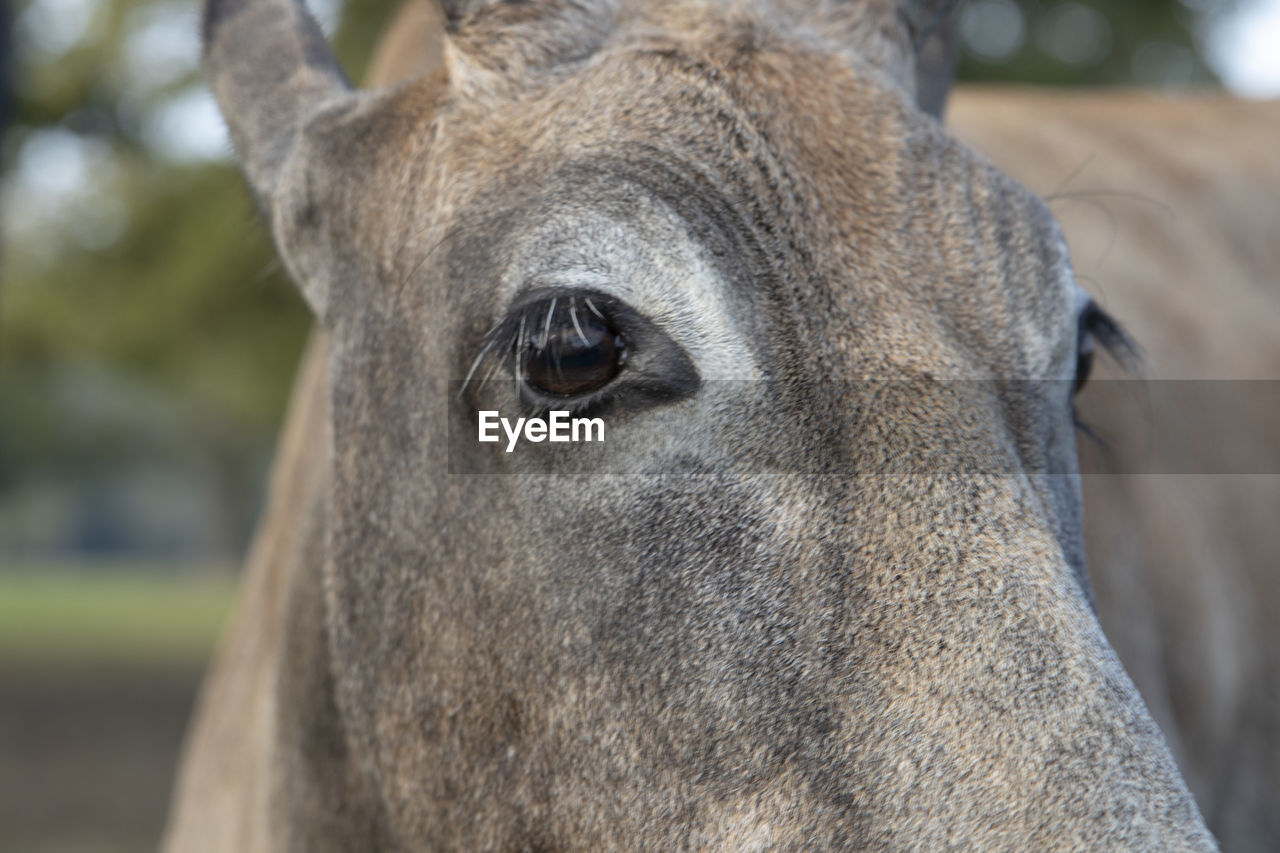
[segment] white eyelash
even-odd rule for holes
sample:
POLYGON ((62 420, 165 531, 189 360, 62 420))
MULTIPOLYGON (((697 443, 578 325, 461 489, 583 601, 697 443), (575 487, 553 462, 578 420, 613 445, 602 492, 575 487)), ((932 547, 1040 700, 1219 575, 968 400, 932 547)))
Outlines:
MULTIPOLYGON (((458 393, 459 399, 464 394, 475 372, 496 341, 496 339, 491 339, 485 345, 473 361, 470 368, 458 393)), ((484 382, 480 384, 483 386, 484 382)), ((487 376, 485 381, 487 382, 487 376)))
MULTIPOLYGON (((509 352, 513 359, 512 376, 518 384, 524 382, 523 358, 529 350, 540 351, 546 349, 550 340, 550 329, 561 294, 546 303, 536 302, 525 304, 489 329, 485 336, 483 346, 472 362, 458 393, 460 398, 469 388, 482 389, 506 363, 505 357, 509 352), (478 384, 474 380, 487 358, 492 363, 478 384), (545 304, 546 312, 543 316, 540 310, 545 304)), ((590 341, 577 314, 577 296, 568 296, 570 320, 581 343, 590 347, 590 341)), ((612 325, 606 316, 590 297, 582 296, 586 309, 607 325, 612 325)))
POLYGON ((558 299, 553 298, 548 309, 544 326, 542 341, 538 348, 543 349, 547 347, 549 340, 549 330, 558 299))
POLYGON ((590 346, 590 342, 586 337, 580 325, 576 316, 576 307, 575 303, 571 298, 570 309, 570 314, 573 325, 578 336, 584 346, 590 346))
POLYGON ((524 340, 526 324, 526 315, 521 313, 520 325, 514 355, 516 382, 523 382, 522 368, 520 363, 520 359, 524 348, 524 340))

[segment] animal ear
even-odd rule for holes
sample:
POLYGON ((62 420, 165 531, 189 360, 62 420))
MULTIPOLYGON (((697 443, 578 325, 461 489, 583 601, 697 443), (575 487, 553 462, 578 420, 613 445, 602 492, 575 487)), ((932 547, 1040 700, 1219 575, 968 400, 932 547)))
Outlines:
POLYGON ((439 0, 439 6, 450 29, 456 29, 458 22, 470 14, 488 6, 496 5, 502 0, 439 0))
POLYGON ((439 0, 446 20, 455 61, 450 76, 459 78, 467 76, 456 64, 473 67, 482 73, 518 84, 549 68, 589 56, 595 52, 612 30, 620 0, 439 0))
POLYGON ((913 97, 920 108, 936 117, 941 117, 953 78, 956 53, 954 12, 960 0, 845 0, 845 2, 818 3, 810 6, 811 21, 838 43, 847 45, 858 59, 880 68, 913 97))
POLYGON ((204 64, 209 84, 219 104, 250 187, 269 221, 283 258, 316 315, 324 317, 328 300, 328 285, 302 273, 284 245, 280 225, 303 214, 292 209, 299 195, 295 184, 304 172, 297 162, 304 155, 318 119, 352 105, 356 97, 334 59, 320 29, 299 0, 207 0, 203 20, 204 64))
POLYGON ((941 118, 954 77, 957 56, 956 11, 960 0, 901 0, 900 16, 904 23, 914 52, 915 90, 917 104, 924 111, 941 118))

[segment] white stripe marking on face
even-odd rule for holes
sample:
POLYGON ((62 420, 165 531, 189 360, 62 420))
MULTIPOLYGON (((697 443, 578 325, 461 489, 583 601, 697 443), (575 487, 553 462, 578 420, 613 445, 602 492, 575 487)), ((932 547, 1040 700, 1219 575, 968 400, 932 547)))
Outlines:
MULTIPOLYGON (((647 316, 687 352, 704 380, 759 379, 762 373, 733 314, 729 286, 703 246, 689 235, 687 226, 677 214, 658 203, 638 195, 627 223, 580 208, 547 218, 520 238, 500 284, 508 303, 521 292, 538 287, 578 287, 606 292, 647 316)), ((587 299, 587 307, 599 317, 598 308, 587 299)))

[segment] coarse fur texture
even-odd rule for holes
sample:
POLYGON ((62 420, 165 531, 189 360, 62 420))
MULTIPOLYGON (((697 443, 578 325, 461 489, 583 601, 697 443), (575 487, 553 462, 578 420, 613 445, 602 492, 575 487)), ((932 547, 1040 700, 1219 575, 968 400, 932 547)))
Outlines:
POLYGON ((991 156, 996 164, 1048 199, 1067 235, 1077 273, 1108 311, 1121 319, 1145 352, 1146 388, 1131 395, 1147 401, 1136 407, 1115 407, 1124 395, 1104 387, 1108 378, 1121 378, 1113 365, 1101 364, 1095 394, 1086 389, 1078 401, 1081 418, 1107 436, 1106 458, 1094 470, 1127 469, 1126 475, 1084 477, 1088 562, 1103 627, 1165 734, 1211 829, 1225 850, 1263 853, 1280 849, 1280 623, 1273 617, 1280 609, 1280 412, 1273 389, 1280 375, 1280 162, 1271 153, 1280 132, 1280 102, 1250 102, 1213 94, 1089 93, 974 89, 957 93, 948 120, 958 136, 991 156), (1152 445, 1172 436, 1186 436, 1175 459, 1153 458, 1152 445), (1216 390, 1244 395, 1249 404, 1214 408, 1216 390))
POLYGON ((301 382, 241 614, 204 692, 167 839, 168 850, 935 849, 1212 849, 1213 843, 1157 727, 1105 639, 1089 603, 1070 396, 1083 305, 1057 225, 1041 203, 927 116, 944 87, 918 79, 913 4, 525 3, 453 10, 439 70, 431 67, 434 10, 414 6, 401 20, 424 36, 417 58, 379 62, 384 90, 351 94, 289 1, 213 2, 207 21, 210 78, 284 259, 324 326, 301 382), (703 381, 692 392, 660 399, 619 390, 608 411, 609 471, 574 470, 563 455, 507 456, 464 441, 476 408, 520 409, 512 376, 455 393, 491 329, 523 297, 544 285, 593 288, 648 318, 657 352, 681 352, 703 381))

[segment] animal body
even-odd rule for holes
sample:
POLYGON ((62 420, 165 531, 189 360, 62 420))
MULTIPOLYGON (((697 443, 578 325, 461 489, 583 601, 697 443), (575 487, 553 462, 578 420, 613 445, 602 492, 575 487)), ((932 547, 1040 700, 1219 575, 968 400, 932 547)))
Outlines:
POLYGON ((1158 727, 1098 626, 1087 577, 1072 402, 1092 335, 1111 328, 1072 275, 1061 233, 1042 204, 937 123, 947 48, 931 4, 535 3, 448 7, 445 37, 433 6, 408 6, 374 74, 382 89, 352 94, 301 7, 282 0, 211 2, 206 17, 207 67, 243 163, 285 261, 320 321, 292 403, 265 517, 248 562, 242 604, 202 695, 166 841, 169 850, 1053 848, 1212 849, 1214 844, 1158 727), (607 454, 544 446, 525 454, 469 441, 479 409, 529 414, 550 403, 604 418, 607 454))

